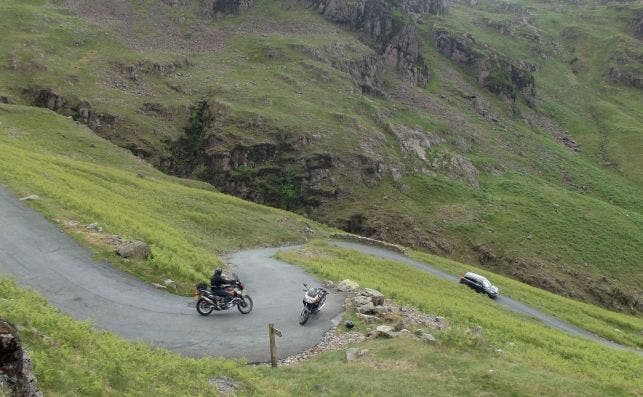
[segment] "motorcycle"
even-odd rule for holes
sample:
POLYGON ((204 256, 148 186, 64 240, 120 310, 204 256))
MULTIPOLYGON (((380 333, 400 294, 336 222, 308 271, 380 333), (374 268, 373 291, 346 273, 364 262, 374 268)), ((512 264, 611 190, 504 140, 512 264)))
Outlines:
POLYGON ((303 291, 306 292, 303 299, 303 308, 301 312, 299 320, 299 324, 304 325, 308 321, 310 314, 316 314, 322 309, 325 304, 328 293, 326 289, 319 287, 320 288, 309 287, 305 282, 303 291))
POLYGON ((212 311, 224 311, 236 306, 241 314, 247 314, 251 312, 253 308, 253 302, 251 297, 243 293, 245 286, 239 280, 235 273, 235 280, 224 290, 233 298, 226 304, 223 297, 219 296, 212 292, 206 283, 201 283, 197 284, 194 296, 196 300, 196 310, 201 316, 206 316, 212 313, 212 311))

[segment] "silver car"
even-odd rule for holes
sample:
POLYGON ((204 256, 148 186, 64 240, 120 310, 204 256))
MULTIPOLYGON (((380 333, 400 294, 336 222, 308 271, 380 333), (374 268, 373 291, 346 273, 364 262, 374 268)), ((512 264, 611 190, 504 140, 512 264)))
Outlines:
POLYGON ((472 289, 479 293, 486 293, 490 298, 495 299, 499 293, 499 289, 491 283, 488 279, 483 276, 470 272, 466 272, 460 279, 459 283, 464 284, 468 286, 472 289))

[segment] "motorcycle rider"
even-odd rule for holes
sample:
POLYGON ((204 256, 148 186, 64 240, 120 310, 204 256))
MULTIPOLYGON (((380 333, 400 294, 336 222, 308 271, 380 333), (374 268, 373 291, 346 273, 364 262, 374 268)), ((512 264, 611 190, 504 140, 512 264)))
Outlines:
POLYGON ((216 268, 211 279, 211 289, 213 293, 219 296, 224 298, 224 304, 227 305, 233 297, 224 289, 228 286, 232 284, 234 280, 226 278, 222 273, 222 268, 216 268))

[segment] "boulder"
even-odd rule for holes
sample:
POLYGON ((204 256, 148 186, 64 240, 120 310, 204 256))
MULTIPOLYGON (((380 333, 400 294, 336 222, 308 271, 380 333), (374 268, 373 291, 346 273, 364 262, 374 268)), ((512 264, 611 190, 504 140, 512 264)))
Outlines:
POLYGON ((381 325, 376 328, 376 336, 380 337, 393 338, 399 335, 394 331, 393 327, 386 325, 381 325))
POLYGON ((358 307, 357 308, 358 313, 365 314, 372 314, 374 310, 375 307, 372 302, 369 301, 369 302, 365 304, 358 307))
POLYGON ((354 281, 347 279, 346 279, 342 281, 337 285, 337 290, 341 292, 353 292, 358 290, 359 289, 359 285, 354 281))
POLYGON ((88 225, 87 224, 86 229, 87 229, 91 231, 100 232, 102 232, 103 229, 96 223, 92 223, 88 225))
POLYGON ((371 299, 365 296, 359 295, 357 296, 355 296, 352 300, 354 306, 357 307, 365 305, 369 303, 372 303, 371 299))
POLYGON ((42 393, 38 390, 35 376, 32 371, 32 363, 27 353, 23 348, 15 327, 7 321, 0 320, 0 395, 28 397, 42 397, 42 393))
POLYGON ((372 311, 375 315, 382 316, 394 310, 393 309, 393 308, 389 306, 375 306, 372 311))
POLYGON ((377 316, 359 313, 357 315, 364 323, 369 324, 373 324, 379 322, 380 320, 377 316))
POLYGON ((117 250, 117 254, 123 258, 134 259, 146 260, 150 258, 151 252, 150 247, 145 243, 141 241, 137 240, 132 240, 124 243, 118 246, 117 250))
POLYGON ((368 297, 372 302, 375 306, 380 306, 384 304, 384 295, 380 292, 374 289, 369 288, 365 288, 362 292, 362 295, 368 297))
POLYGON ((345 353, 346 355, 346 361, 349 362, 353 361, 367 354, 370 351, 367 349, 348 348, 345 353))

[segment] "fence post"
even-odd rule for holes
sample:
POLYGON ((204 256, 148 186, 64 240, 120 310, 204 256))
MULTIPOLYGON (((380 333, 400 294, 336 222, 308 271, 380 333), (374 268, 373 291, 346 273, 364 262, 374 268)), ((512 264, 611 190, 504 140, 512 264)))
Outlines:
POLYGON ((281 337, 282 335, 281 331, 275 328, 273 323, 269 323, 268 327, 269 331, 270 357, 271 355, 271 364, 272 368, 277 367, 277 357, 276 350, 275 335, 281 337))

